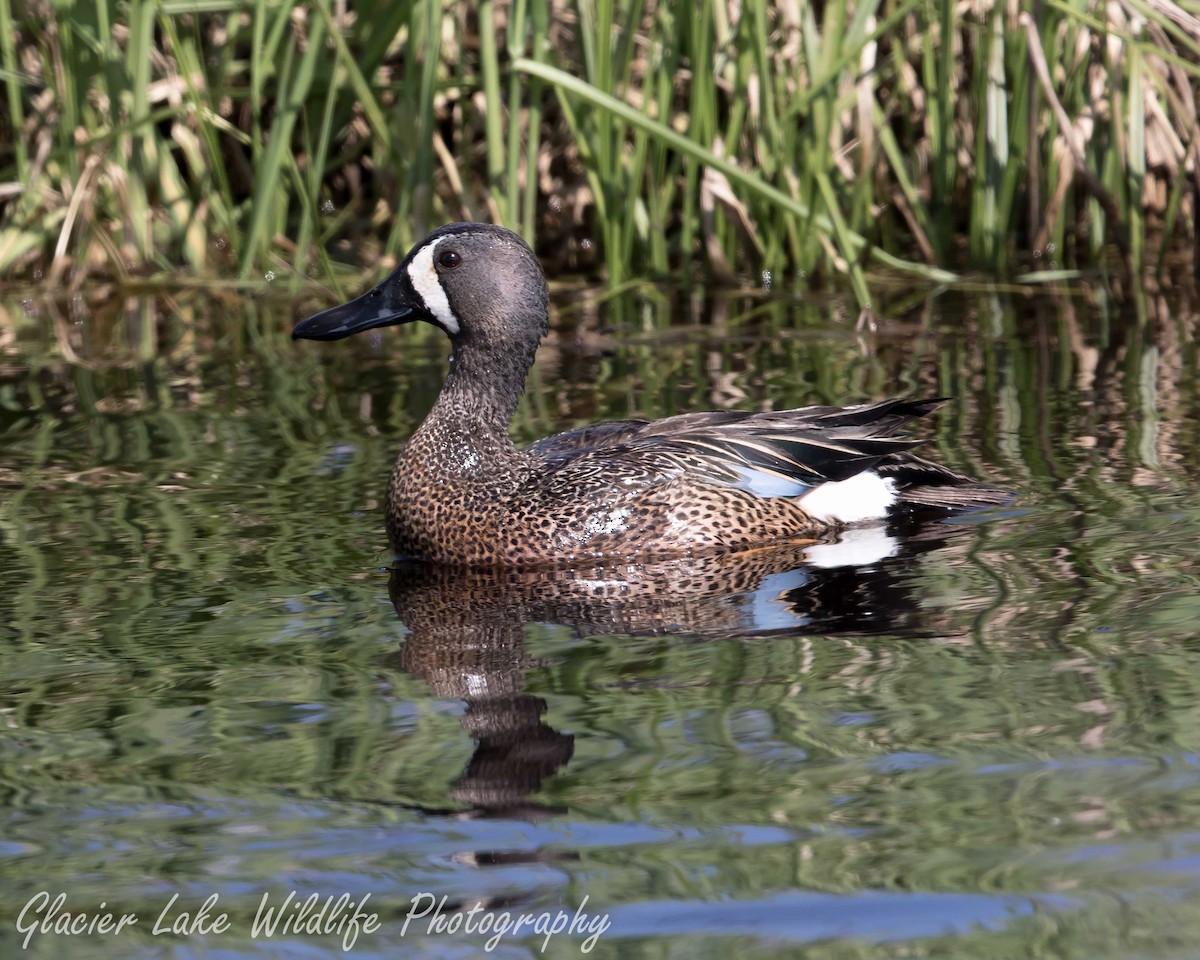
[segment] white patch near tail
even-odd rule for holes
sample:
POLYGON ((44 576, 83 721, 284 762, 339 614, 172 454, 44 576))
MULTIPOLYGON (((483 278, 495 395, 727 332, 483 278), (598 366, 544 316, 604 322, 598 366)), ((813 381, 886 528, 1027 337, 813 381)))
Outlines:
POLYGON ((880 477, 875 471, 864 471, 844 481, 823 483, 807 494, 798 499, 798 503, 814 518, 827 522, 851 523, 883 518, 897 499, 894 480, 880 477))
POLYGON ((409 278, 415 290, 422 300, 426 308, 449 334, 454 335, 460 331, 460 323, 451 308, 433 262, 434 253, 438 245, 446 237, 441 237, 420 249, 409 264, 408 269, 409 278))

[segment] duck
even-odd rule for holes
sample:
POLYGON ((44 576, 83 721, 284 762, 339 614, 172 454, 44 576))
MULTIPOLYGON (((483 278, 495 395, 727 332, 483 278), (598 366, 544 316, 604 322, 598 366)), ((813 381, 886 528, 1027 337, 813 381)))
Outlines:
POLYGON ((532 249, 519 235, 498 225, 464 222, 441 226, 419 242, 384 280, 357 298, 302 320, 293 328, 292 339, 336 340, 369 330, 424 320, 443 331, 452 344, 448 372, 434 405, 397 456, 387 489, 384 518, 390 546, 400 558, 465 567, 536 567, 602 559, 616 561, 743 551, 791 541, 812 544, 856 525, 886 523, 889 517, 920 507, 951 513, 1004 503, 1004 492, 915 455, 916 442, 902 428, 944 406, 948 398, 897 398, 845 407, 821 406, 762 412, 731 410, 685 412, 655 420, 628 418, 589 424, 518 448, 508 432, 539 344, 549 330, 549 298, 544 272, 532 249))

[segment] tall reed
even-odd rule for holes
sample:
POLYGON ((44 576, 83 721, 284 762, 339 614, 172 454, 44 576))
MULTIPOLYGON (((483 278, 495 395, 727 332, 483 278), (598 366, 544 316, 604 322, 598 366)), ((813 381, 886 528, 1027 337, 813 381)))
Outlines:
POLYGON ((818 7, 795 0, 484 0, 362 0, 350 7, 342 0, 99 0, 62 9, 37 0, 0 0, 0 275, 79 284, 91 274, 295 279, 312 272, 336 286, 346 281, 336 263, 373 271, 434 223, 457 218, 495 219, 535 238, 553 271, 603 271, 614 286, 632 277, 702 269, 718 280, 765 273, 796 287, 844 274, 862 305, 872 302, 871 267, 902 271, 928 283, 946 283, 964 269, 1031 277, 1100 263, 1135 275, 1162 268, 1171 243, 1194 237, 1200 175, 1197 100, 1200 90, 1200 9, 1168 0, 1028 0, 960 6, 908 0, 835 0, 818 7))

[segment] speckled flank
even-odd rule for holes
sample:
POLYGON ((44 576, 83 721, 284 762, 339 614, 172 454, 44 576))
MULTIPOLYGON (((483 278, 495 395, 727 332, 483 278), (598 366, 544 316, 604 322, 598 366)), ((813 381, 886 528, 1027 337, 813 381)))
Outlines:
POLYGON ((913 443, 896 432, 908 422, 937 408, 943 401, 892 401, 846 408, 818 407, 759 414, 731 411, 685 414, 652 422, 625 420, 593 425, 551 437, 518 451, 507 432, 535 352, 548 324, 545 281, 534 255, 519 237, 499 227, 452 223, 428 236, 376 291, 359 299, 385 302, 391 313, 348 318, 339 307, 299 324, 294 335, 326 340, 374 326, 424 319, 446 328, 453 345, 449 374, 434 407, 398 456, 388 489, 386 519, 391 544, 398 554, 434 561, 481 566, 546 565, 601 558, 729 552, 774 541, 821 538, 840 528, 837 504, 862 501, 866 489, 882 511, 895 501, 954 508, 1001 502, 1003 494, 909 454, 913 443), (806 512, 805 497, 823 508, 806 512), (445 324, 445 313, 456 319, 457 330, 445 324), (835 486, 870 472, 861 482, 835 486), (858 491, 851 498, 834 490, 858 491))
POLYGON ((788 537, 812 537, 828 531, 831 525, 815 523, 794 499, 762 499, 741 490, 692 480, 677 470, 648 471, 653 462, 625 461, 601 451, 585 454, 556 469, 542 470, 545 465, 517 451, 503 451, 498 444, 488 443, 484 470, 450 470, 430 479, 420 466, 459 446, 466 437, 440 420, 414 436, 397 461, 388 496, 388 532, 394 548, 404 555, 471 564, 518 564, 615 556, 639 556, 726 551, 788 537))

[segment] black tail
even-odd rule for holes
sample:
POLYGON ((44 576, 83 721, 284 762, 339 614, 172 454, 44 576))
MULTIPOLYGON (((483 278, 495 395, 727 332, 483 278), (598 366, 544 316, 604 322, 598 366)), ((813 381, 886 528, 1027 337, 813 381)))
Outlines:
POLYGON ((1016 498, 1013 493, 978 481, 910 454, 900 454, 879 463, 876 468, 880 475, 896 481, 896 494, 899 502, 951 511, 961 511, 1009 504, 1016 498))

